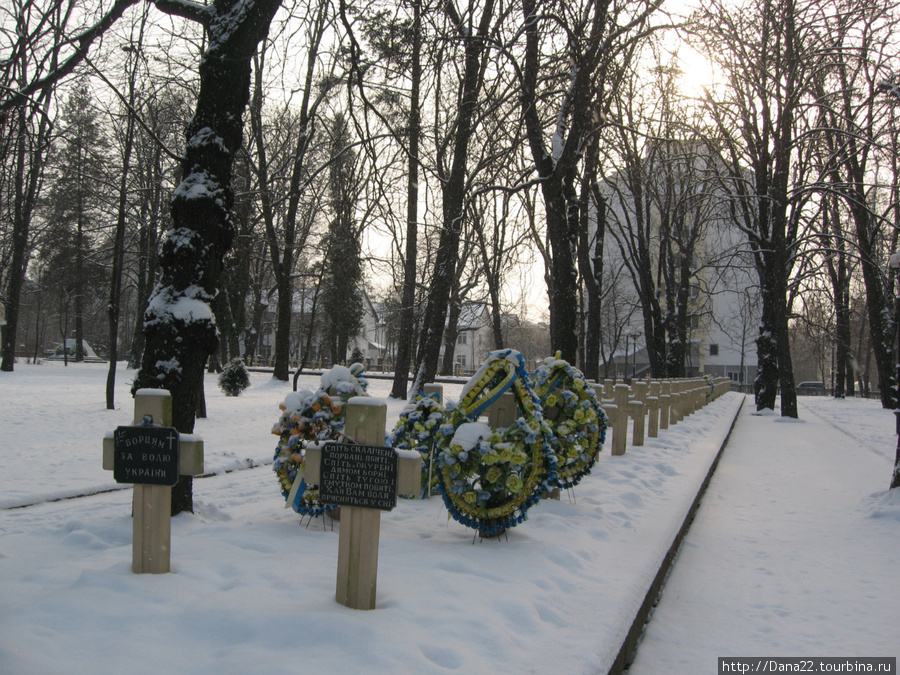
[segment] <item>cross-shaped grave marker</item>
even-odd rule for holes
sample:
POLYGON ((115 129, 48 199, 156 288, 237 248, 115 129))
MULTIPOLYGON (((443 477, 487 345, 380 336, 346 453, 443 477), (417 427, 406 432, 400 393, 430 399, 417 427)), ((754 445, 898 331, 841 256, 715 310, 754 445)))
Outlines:
MULTIPOLYGON (((488 424, 494 430, 512 426, 516 422, 518 415, 518 403, 515 394, 511 391, 507 391, 498 398, 485 412, 487 416, 488 424)), ((551 489, 543 495, 543 498, 548 499, 560 500, 560 489, 557 487, 551 489)), ((556 415, 560 414, 558 408, 551 414, 556 415)), ((543 413, 547 414, 546 409, 543 413)))
POLYGON ((134 573, 168 573, 170 569, 171 515, 171 489, 180 475, 200 475, 203 471, 203 441, 197 437, 180 435, 172 426, 172 398, 169 391, 158 389, 142 389, 135 392, 134 426, 121 426, 103 439, 103 468, 114 472, 115 481, 123 483, 134 483, 133 506, 133 545, 132 568, 134 573))
POLYGON ((355 444, 330 443, 320 447, 308 447, 304 459, 306 482, 319 485, 319 499, 324 503, 333 503, 341 506, 336 590, 336 602, 350 608, 369 610, 375 608, 380 520, 381 511, 394 508, 397 494, 418 494, 421 488, 422 459, 417 451, 403 451, 384 447, 387 406, 382 400, 366 397, 352 397, 346 404, 344 435, 353 440, 355 444))

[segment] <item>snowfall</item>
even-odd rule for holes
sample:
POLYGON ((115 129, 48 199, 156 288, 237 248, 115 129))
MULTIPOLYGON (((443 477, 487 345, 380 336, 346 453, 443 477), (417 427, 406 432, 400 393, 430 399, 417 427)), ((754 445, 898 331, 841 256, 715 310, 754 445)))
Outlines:
MULTIPOLYGON (((730 392, 639 447, 611 457, 608 443, 591 473, 573 490, 532 506, 526 521, 497 539, 479 540, 473 531, 448 518, 442 499, 404 500, 381 517, 376 609, 352 610, 334 602, 339 523, 325 518, 303 520, 285 505, 271 463, 278 438, 270 434, 290 385, 256 372, 241 397, 225 397, 211 374, 205 383, 209 417, 198 420, 195 432, 204 439, 206 477, 194 479, 194 512, 173 517, 170 574, 132 574, 131 490, 102 469, 102 437, 132 420, 131 371, 118 368, 115 411, 105 408, 106 364, 18 363, 14 373, 0 373, 0 674, 100 673, 589 673, 608 673, 647 591, 717 456, 719 463, 641 641, 630 673, 716 673, 718 656, 899 656, 900 646, 900 490, 887 491, 896 445, 894 416, 875 401, 801 397, 799 421, 755 413, 752 399, 730 392)), ((369 394, 387 400, 389 431, 406 403, 389 399, 390 380, 369 379, 369 394)), ((455 400, 463 384, 444 384, 445 397, 455 400)), ((317 388, 318 376, 301 376, 300 388, 317 388)))

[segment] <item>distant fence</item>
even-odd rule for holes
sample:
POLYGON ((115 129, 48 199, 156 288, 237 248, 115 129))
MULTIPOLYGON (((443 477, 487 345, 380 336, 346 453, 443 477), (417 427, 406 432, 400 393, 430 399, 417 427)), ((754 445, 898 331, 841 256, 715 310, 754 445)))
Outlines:
MULTIPOLYGON (((847 392, 846 397, 851 398, 864 398, 876 400, 880 398, 880 392, 876 391, 870 391, 867 393, 857 390, 851 394, 847 392)), ((797 396, 833 396, 833 389, 829 388, 825 388, 818 391, 797 391, 797 396)), ((740 384, 732 382, 731 387, 731 391, 749 394, 754 394, 754 386, 751 384, 740 384)))

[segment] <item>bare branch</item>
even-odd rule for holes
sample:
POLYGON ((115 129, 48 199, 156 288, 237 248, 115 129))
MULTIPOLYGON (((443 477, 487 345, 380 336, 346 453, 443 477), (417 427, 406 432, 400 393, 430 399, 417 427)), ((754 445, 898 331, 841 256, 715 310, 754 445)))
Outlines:
POLYGON ((73 72, 76 67, 84 60, 93 41, 99 37, 122 16, 126 9, 137 3, 139 0, 116 0, 112 8, 96 23, 69 41, 77 45, 74 52, 58 66, 52 70, 46 75, 27 84, 17 91, 9 91, 0 102, 0 116, 25 102, 29 98, 38 92, 52 87, 59 81, 73 72))

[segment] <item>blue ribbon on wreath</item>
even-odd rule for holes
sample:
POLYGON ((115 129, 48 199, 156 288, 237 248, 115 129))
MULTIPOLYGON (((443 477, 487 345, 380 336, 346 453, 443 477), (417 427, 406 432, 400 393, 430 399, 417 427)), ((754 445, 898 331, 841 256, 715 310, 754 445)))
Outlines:
POLYGON ((513 369, 509 371, 505 379, 501 381, 489 396, 482 398, 478 405, 474 409, 465 411, 468 418, 472 419, 476 419, 488 408, 512 387, 516 380, 520 378, 527 383, 528 376, 525 366, 524 359, 520 353, 510 349, 489 352, 488 358, 492 360, 505 360, 511 354, 516 355, 517 363, 513 369))
POLYGON ((294 511, 300 513, 301 505, 304 493, 305 493, 306 487, 305 479, 301 479, 300 485, 297 491, 291 506, 294 511))

